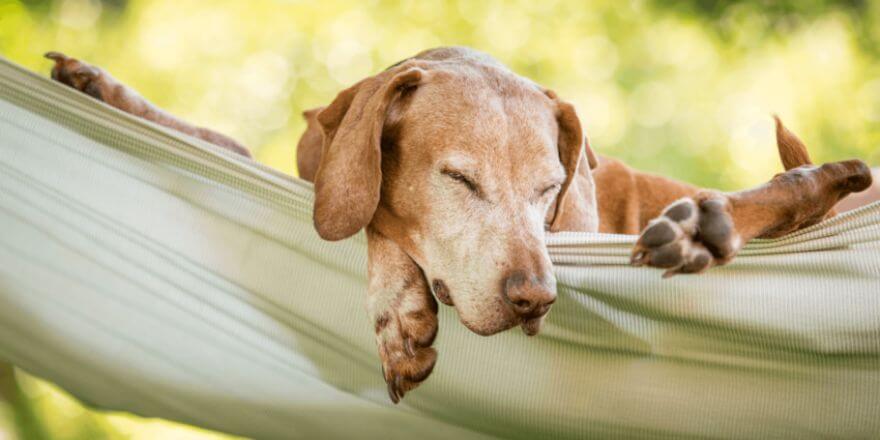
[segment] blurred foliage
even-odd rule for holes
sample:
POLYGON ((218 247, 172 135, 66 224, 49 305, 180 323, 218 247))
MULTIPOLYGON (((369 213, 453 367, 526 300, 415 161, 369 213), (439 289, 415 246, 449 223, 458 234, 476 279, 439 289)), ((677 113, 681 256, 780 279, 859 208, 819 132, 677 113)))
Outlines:
MULTIPOLYGON (((0 54, 39 72, 48 72, 50 63, 40 57, 47 50, 59 50, 100 65, 162 107, 192 121, 227 132, 251 147, 260 161, 293 174, 296 142, 304 127, 300 112, 331 101, 339 89, 421 50, 440 45, 469 45, 491 53, 516 71, 554 89, 577 107, 593 146, 601 154, 619 157, 635 167, 674 176, 704 186, 733 189, 760 183, 780 169, 774 146, 771 114, 777 113, 805 140, 818 162, 857 157, 880 164, 880 0, 678 0, 509 1, 491 0, 325 0, 317 2, 290 0, 0 0, 0 54)), ((36 418, 68 417, 62 409, 35 411, 36 418)), ((115 426, 93 422, 110 435, 115 426)))

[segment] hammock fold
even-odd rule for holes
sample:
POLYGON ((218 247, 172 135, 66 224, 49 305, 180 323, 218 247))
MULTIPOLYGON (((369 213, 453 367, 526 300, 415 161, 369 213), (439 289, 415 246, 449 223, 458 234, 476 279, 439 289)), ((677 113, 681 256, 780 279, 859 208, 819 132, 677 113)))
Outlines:
POLYGON ((600 437, 863 438, 880 436, 880 203, 861 208, 783 238, 751 242, 733 263, 703 275, 661 279, 658 271, 627 265, 633 236, 568 233, 547 236, 559 283, 559 298, 540 336, 530 338, 514 330, 484 339, 465 330, 450 307, 441 308, 437 365, 432 376, 395 407, 387 397, 365 308, 365 241, 362 234, 338 243, 322 242, 311 227, 312 186, 194 139, 127 115, 0 58, 0 357, 56 383, 93 406, 170 419, 230 433, 259 438, 571 438, 600 437))

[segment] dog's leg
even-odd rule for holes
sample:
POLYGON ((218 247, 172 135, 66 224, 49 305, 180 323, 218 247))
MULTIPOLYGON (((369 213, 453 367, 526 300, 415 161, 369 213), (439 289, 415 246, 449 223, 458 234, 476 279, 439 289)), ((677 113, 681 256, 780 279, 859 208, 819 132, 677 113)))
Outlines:
POLYGON ((745 243, 753 238, 769 238, 778 237, 816 223, 834 214, 833 206, 850 193, 862 191, 872 185, 872 172, 863 161, 854 160, 811 166, 806 149, 799 139, 777 122, 777 140, 782 160, 787 171, 776 176, 769 182, 754 189, 732 193, 703 190, 674 202, 665 209, 660 216, 650 221, 641 234, 633 251, 631 261, 635 265, 646 265, 666 269, 665 276, 683 273, 699 273, 711 267, 725 264, 733 258, 745 243))
POLYGON ((229 137, 211 130, 193 125, 168 113, 153 105, 133 90, 118 81, 105 71, 99 68, 57 52, 49 52, 44 56, 55 61, 51 74, 53 79, 76 89, 123 111, 167 127, 204 140, 239 154, 250 157, 250 153, 248 149, 229 137))
POLYGON ((390 398, 395 404, 408 392, 429 376, 436 362, 437 353, 431 346, 438 330, 437 303, 430 292, 422 271, 398 245, 371 228, 367 228, 368 250, 368 310, 374 326, 379 353, 390 398))

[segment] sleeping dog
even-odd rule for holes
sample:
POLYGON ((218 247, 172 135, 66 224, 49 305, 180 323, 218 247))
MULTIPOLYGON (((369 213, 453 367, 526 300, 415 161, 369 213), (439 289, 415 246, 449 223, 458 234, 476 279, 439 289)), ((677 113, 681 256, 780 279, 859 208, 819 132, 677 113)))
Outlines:
MULTIPOLYGON (((777 237, 818 222, 834 213, 834 204, 850 194, 872 186, 872 172, 862 161, 854 160, 813 166, 802 142, 777 120, 777 143, 786 171, 754 189, 730 193, 702 189, 663 177, 635 171, 615 159, 595 156, 586 139, 574 107, 546 88, 515 74, 486 54, 462 47, 429 49, 342 90, 328 106, 304 112, 309 126, 298 144, 297 159, 300 177, 315 182, 314 226, 321 238, 338 241, 365 229, 368 243, 368 310, 372 320, 389 394, 394 403, 429 376, 438 356, 431 346, 438 328, 436 300, 455 308, 463 324, 479 335, 490 335, 519 325, 527 335, 536 335, 556 298, 556 282, 544 240, 545 232, 572 231, 641 234, 632 253, 632 265, 662 268, 666 276, 698 273, 731 261, 746 242, 757 237, 777 237)), ((53 51, 46 55, 56 62, 51 76, 114 107, 249 156, 247 149, 225 135, 192 125, 153 106, 103 70, 53 51)))

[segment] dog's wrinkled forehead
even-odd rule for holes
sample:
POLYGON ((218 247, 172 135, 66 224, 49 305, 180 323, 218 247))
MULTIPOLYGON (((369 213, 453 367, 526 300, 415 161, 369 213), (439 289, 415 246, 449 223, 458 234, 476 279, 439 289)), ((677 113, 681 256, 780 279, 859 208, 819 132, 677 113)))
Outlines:
POLYGON ((514 155, 521 151, 537 150, 543 153, 555 152, 558 132, 553 101, 535 84, 498 67, 490 65, 448 64, 440 63, 432 66, 430 80, 390 109, 386 124, 390 134, 404 141, 429 142, 433 153, 442 154, 447 148, 462 153, 478 153, 509 154, 512 148, 514 155))

